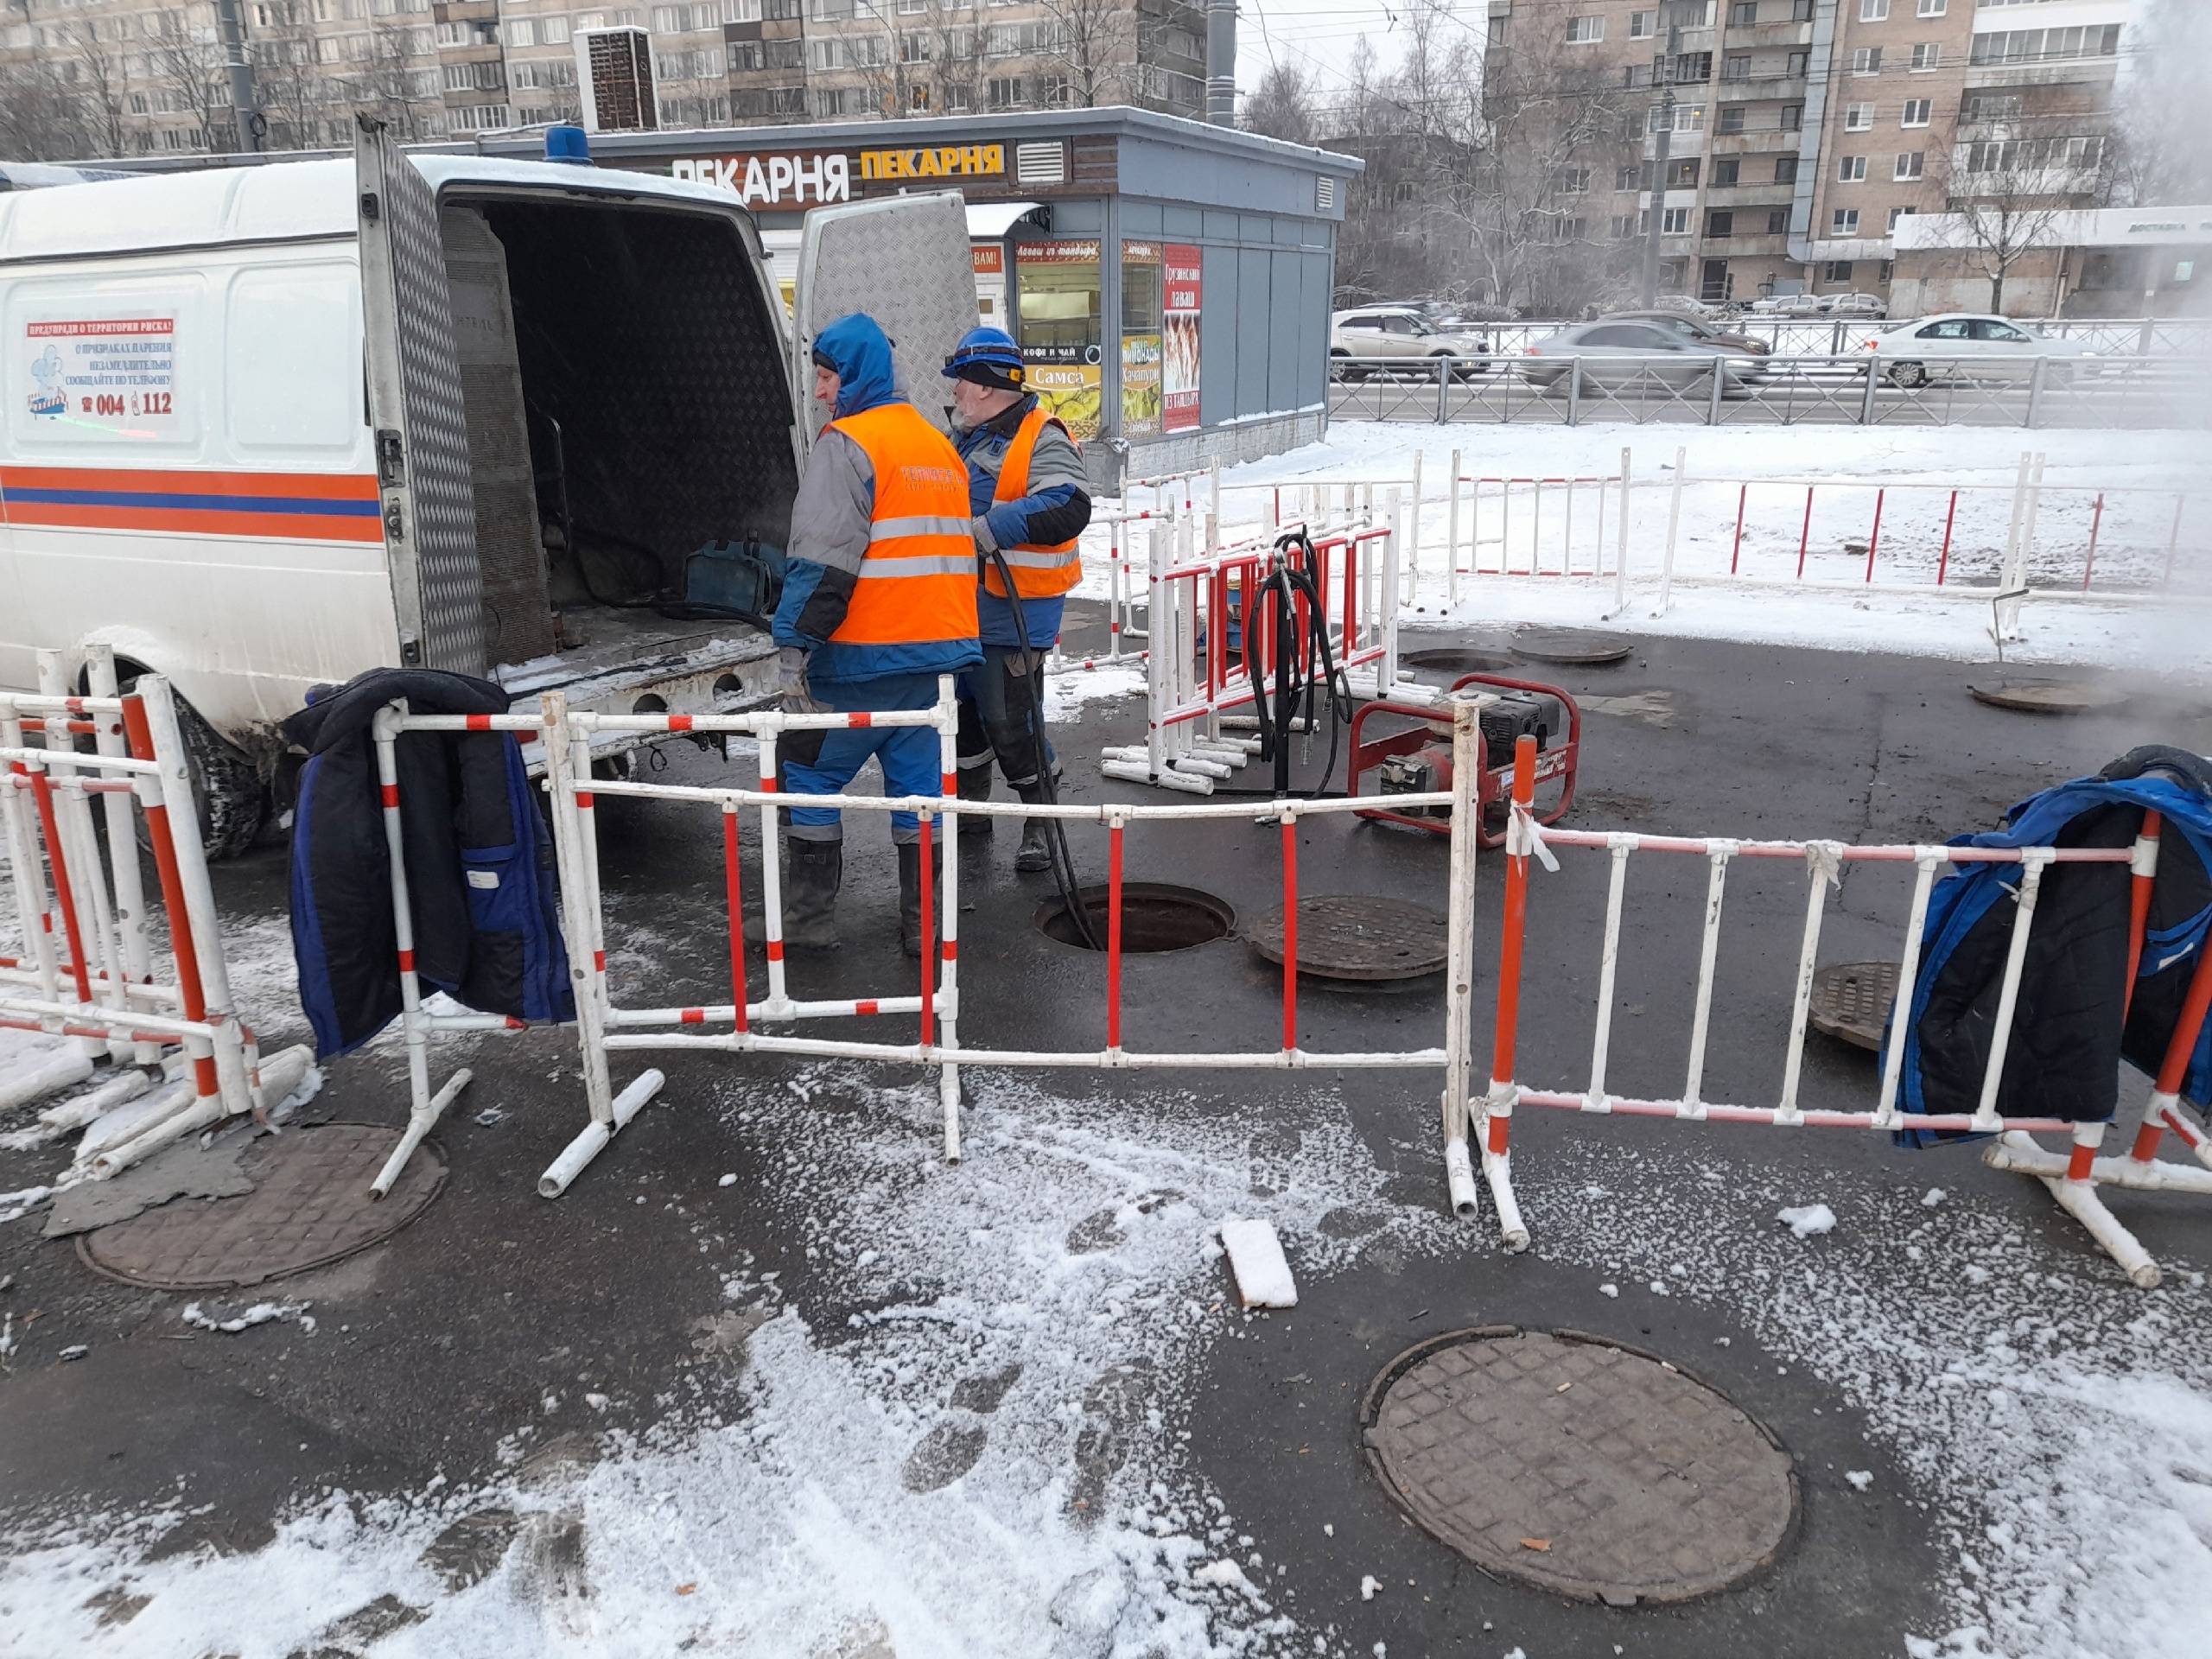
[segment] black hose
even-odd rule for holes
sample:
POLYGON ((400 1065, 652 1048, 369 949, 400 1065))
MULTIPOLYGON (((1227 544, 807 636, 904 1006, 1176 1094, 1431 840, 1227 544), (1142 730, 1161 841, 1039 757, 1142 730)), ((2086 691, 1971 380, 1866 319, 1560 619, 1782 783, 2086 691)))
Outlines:
POLYGON ((1293 720, 1301 720, 1307 734, 1314 729, 1317 696, 1325 686, 1330 721, 1329 756, 1319 785, 1301 792, 1309 800, 1325 796, 1337 764, 1343 726, 1351 718, 1351 695, 1343 671, 1335 664, 1329 639, 1325 604, 1312 568, 1316 556, 1310 537, 1301 529, 1278 537, 1270 569, 1250 594, 1244 622, 1244 653, 1262 741, 1262 756, 1275 761, 1275 798, 1287 798, 1288 741, 1293 720), (1251 644, 1262 605, 1270 602, 1274 606, 1274 709, 1271 715, 1264 676, 1253 671, 1251 644), (1301 595, 1308 602, 1311 624, 1300 651, 1297 639, 1295 601, 1301 595), (1303 565, 1293 563, 1293 553, 1303 552, 1303 565), (1313 672, 1317 653, 1320 672, 1313 672))
MULTIPOLYGON (((994 547, 990 551, 1011 607, 1029 688, 1038 783, 1046 804, 1057 804, 1057 785, 1045 735, 1042 659, 1031 642, 1020 594, 1002 550, 994 547)), ((1064 907, 1084 947, 1096 951, 1103 948, 1082 898, 1061 819, 1050 816, 1045 819, 1045 835, 1052 870, 1064 907)))

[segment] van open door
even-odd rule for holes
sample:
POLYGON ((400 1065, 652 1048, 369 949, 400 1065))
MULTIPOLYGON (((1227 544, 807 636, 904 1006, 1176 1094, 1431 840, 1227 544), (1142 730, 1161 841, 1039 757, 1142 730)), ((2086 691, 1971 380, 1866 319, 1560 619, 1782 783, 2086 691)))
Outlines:
POLYGON ((948 429, 949 384, 941 378, 942 365, 962 335, 978 325, 978 314, 964 200, 956 191, 893 197, 813 210, 806 216, 798 260, 794 308, 792 380, 804 416, 802 426, 810 445, 830 416, 812 397, 811 349, 817 332, 844 315, 863 311, 874 318, 893 341, 896 363, 915 405, 940 429, 948 429))
POLYGON ((357 201, 368 398, 382 512, 403 664, 481 676, 486 671, 486 643, 467 427, 435 194, 379 120, 362 116, 356 139, 357 201))

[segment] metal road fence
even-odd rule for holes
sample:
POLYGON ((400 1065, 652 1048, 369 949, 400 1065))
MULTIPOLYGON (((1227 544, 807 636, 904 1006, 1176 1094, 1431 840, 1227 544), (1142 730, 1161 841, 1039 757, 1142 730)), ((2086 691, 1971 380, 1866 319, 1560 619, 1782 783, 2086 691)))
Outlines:
POLYGON ((1918 385, 1902 387, 1878 371, 1888 364, 1863 350, 1729 360, 1723 372, 1676 358, 1484 356, 1427 359, 1332 358, 1332 419, 1578 424, 1592 420, 1736 426, 1824 424, 2133 429, 2212 426, 2212 355, 2037 359, 2026 363, 1987 358, 1922 359, 1926 378, 1918 385))
MULTIPOLYGON (((2075 340, 2101 353, 2147 357, 2164 353, 2190 356, 2212 355, 2212 318, 2021 319, 2046 337, 2075 340)), ((1866 339, 1890 325, 1883 317, 1839 315, 1794 318, 1734 315, 1700 319, 1719 331, 1760 341, 1777 355, 1840 354, 1859 349, 1866 339)), ((1528 347, 1573 324, 1565 321, 1529 320, 1463 325, 1453 332, 1486 341, 1491 352, 1500 356, 1517 355, 1528 347)))

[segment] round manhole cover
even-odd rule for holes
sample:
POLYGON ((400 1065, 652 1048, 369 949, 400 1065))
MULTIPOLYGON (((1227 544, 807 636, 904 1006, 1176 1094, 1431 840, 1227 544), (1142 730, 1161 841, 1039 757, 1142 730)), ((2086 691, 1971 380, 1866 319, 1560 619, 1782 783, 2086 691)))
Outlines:
POLYGON ((2010 677, 1990 683, 1967 686, 1974 700, 1993 707, 2026 712, 2068 714, 2111 709, 2124 705, 2129 699, 2125 693, 2088 682, 2057 678, 2010 677))
POLYGON ((1656 1357, 1571 1331, 1543 1334, 1496 1325, 1440 1336, 1403 1353, 1377 1377, 1363 1405, 1363 1437, 1370 1463, 1395 1500, 1422 1527, 1494 1575, 1520 1580, 1573 1598, 1624 1606, 1638 1600, 1677 1601, 1717 1591, 1770 1564, 1793 1536, 1800 1508, 1792 1459, 1771 1433, 1714 1390, 1656 1357))
POLYGON ((1506 650, 1469 646, 1431 647, 1401 654, 1401 666, 1437 677, 1446 677, 1473 672, 1494 674, 1510 671, 1517 665, 1516 658, 1506 650))
MULTIPOLYGON (((1298 911, 1298 969, 1301 975, 1363 982, 1405 979, 1443 970, 1446 962, 1447 918, 1442 912, 1398 899, 1370 895, 1333 895, 1300 899, 1298 911)), ((1277 905, 1247 925, 1245 936, 1262 957, 1278 964, 1284 959, 1283 909, 1277 905)))
POLYGON ((368 1188, 399 1137, 396 1128, 336 1122, 264 1138, 240 1157, 238 1168, 256 1184, 251 1194, 212 1201, 175 1200, 79 1237, 79 1255, 95 1271, 132 1283, 171 1289, 211 1289, 251 1285, 329 1263, 387 1237, 419 1215, 440 1191, 447 1173, 442 1152, 427 1141, 416 1151, 385 1200, 372 1200, 368 1188))
POLYGON ((1514 656, 1522 659, 1569 664, 1596 665, 1618 662, 1630 656, 1635 643, 1626 636, 1583 630, 1537 627, 1525 627, 1516 632, 1511 646, 1514 656))
POLYGON ((1862 1048, 1878 1051, 1898 985, 1899 966, 1895 961, 1832 964, 1817 971, 1808 1008, 1809 1023, 1816 1029, 1862 1048))

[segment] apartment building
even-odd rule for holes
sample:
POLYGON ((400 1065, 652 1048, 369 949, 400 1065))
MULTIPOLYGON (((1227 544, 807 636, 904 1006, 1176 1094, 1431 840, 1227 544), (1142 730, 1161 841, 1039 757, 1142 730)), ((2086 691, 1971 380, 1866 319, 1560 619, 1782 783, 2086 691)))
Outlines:
MULTIPOLYGON (((1204 14, 1179 0, 725 0, 576 10, 569 0, 235 0, 270 149, 350 145, 355 111, 377 111, 411 141, 577 118, 575 31, 626 24, 650 30, 659 125, 673 128, 1124 104, 1196 118, 1204 113, 1204 14)), ((16 160, 231 149, 235 129, 219 13, 207 0, 0 0, 0 136, 16 160)))
POLYGON ((1653 207, 1650 176, 1664 124, 1669 152, 1659 196, 1662 289, 1718 302, 1802 292, 1886 292, 1893 278, 1898 219, 2005 193, 2090 206, 2101 179, 2116 73, 2133 4, 2124 0, 1491 0, 1492 31, 1554 30, 1563 65, 1597 64, 1637 99, 1609 156, 1613 205, 1604 217, 1618 268, 1630 270, 1653 207))

